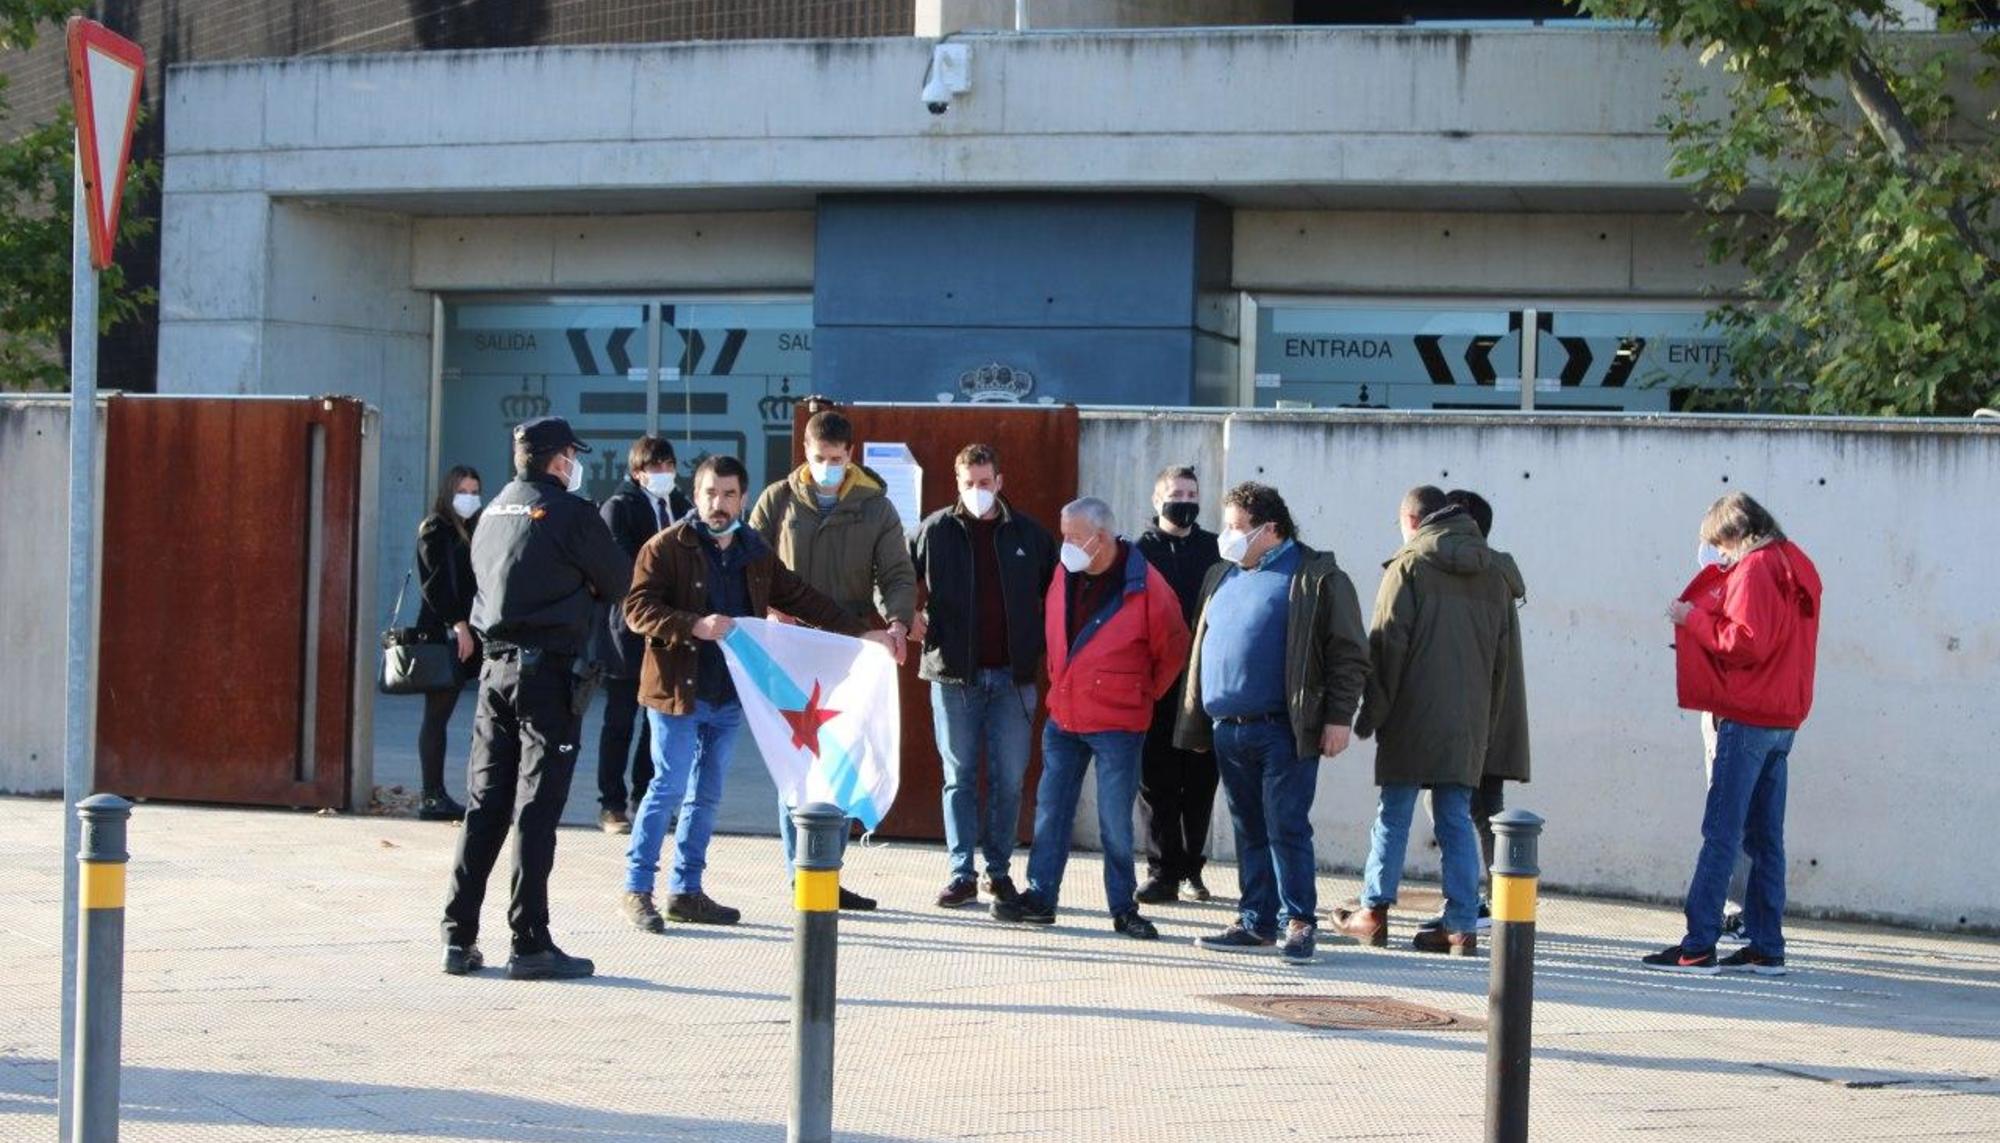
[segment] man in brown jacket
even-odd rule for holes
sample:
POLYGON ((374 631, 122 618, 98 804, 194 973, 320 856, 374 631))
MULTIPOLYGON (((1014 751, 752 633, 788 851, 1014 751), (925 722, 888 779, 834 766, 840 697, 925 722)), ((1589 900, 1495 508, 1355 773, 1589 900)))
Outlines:
MULTIPOLYGON (((749 527, 758 532, 785 566, 857 619, 868 622, 878 613, 886 624, 897 663, 902 663, 916 608, 916 579, 904 526, 881 481, 853 462, 854 434, 851 422, 839 412, 824 409, 810 417, 803 432, 806 462, 784 480, 766 487, 749 516, 749 527)), ((789 811, 782 803, 778 806, 781 838, 789 867, 797 840, 789 811)), ((872 910, 877 902, 842 887, 839 907, 851 910, 872 910)))
POLYGON ((1424 787, 1431 787, 1446 901, 1444 928, 1417 932, 1412 948, 1466 956, 1475 951, 1480 851, 1470 817, 1470 799, 1484 772, 1496 717, 1506 698, 1512 592, 1475 523, 1463 508, 1448 505, 1441 489, 1420 485, 1405 496, 1398 517, 1405 544, 1386 564, 1369 636, 1373 669, 1355 731, 1363 737, 1377 733, 1376 782, 1381 788, 1359 907, 1338 909, 1332 920, 1342 932, 1377 946, 1387 945, 1387 912, 1396 899, 1415 802, 1424 787))
POLYGON ((664 932, 664 921, 652 898, 670 807, 680 805, 667 915, 680 922, 735 924, 740 912, 712 901, 701 888, 705 857, 734 741, 742 726, 742 709, 719 645, 739 617, 762 616, 773 607, 814 626, 891 645, 887 634, 868 632, 866 624, 787 569, 757 533, 740 527, 748 473, 737 458, 713 455, 702 462, 694 477, 695 514, 649 540, 639 553, 624 611, 628 628, 646 640, 639 687, 652 732, 655 772, 633 824, 622 910, 629 923, 647 932, 664 932))

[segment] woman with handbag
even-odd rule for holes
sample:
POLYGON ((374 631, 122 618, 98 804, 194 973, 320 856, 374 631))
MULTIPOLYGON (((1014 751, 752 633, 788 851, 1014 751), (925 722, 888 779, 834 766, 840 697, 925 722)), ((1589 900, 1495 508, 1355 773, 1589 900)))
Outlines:
POLYGON ((459 667, 453 686, 424 693, 424 714, 418 741, 423 789, 418 816, 424 820, 461 820, 465 808, 447 793, 444 781, 444 758, 448 724, 462 691, 464 679, 476 673, 481 645, 468 623, 476 590, 470 559, 470 538, 481 508, 481 479, 476 470, 462 465, 449 469, 430 514, 419 525, 416 564, 421 604, 416 629, 450 648, 459 667))

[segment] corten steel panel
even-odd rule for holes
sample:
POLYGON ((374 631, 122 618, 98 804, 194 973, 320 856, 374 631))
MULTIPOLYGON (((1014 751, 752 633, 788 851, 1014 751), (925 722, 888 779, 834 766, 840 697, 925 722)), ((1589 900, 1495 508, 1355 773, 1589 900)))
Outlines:
MULTIPOLYGON (((962 447, 979 441, 997 449, 1007 502, 1056 534, 1060 507, 1077 497, 1079 416, 1075 406, 972 405, 840 406, 802 402, 794 410, 794 461, 803 464, 803 425, 813 411, 836 406, 854 423, 856 460, 867 441, 907 443, 923 471, 922 506, 926 514, 951 503, 958 493, 952 461, 962 447)), ((877 831, 885 837, 925 840, 943 840, 941 763, 932 723, 929 685, 918 677, 919 652, 914 648, 900 672, 902 751, 900 782, 896 803, 877 831)), ((1047 708, 1038 700, 1018 836, 1023 843, 1031 840, 1036 788, 1040 772, 1039 734, 1047 708)))
POLYGON ((96 788, 133 796, 254 804, 324 807, 343 805, 353 704, 355 556, 362 405, 350 400, 139 399, 110 402, 106 449, 96 788), (308 568, 313 426, 324 429, 319 568, 308 568), (316 654, 312 756, 303 742, 308 653, 316 654), (308 630, 308 590, 318 591, 317 639, 308 630))

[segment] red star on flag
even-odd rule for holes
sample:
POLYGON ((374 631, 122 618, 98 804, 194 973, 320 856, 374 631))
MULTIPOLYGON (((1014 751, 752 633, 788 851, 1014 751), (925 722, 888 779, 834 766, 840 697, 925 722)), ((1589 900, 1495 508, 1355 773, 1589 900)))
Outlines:
POLYGON ((783 710, 779 712, 792 729, 792 745, 797 748, 806 749, 816 757, 819 753, 819 731, 821 726, 838 716, 841 712, 820 707, 821 693, 820 683, 815 679, 811 695, 803 710, 783 710))

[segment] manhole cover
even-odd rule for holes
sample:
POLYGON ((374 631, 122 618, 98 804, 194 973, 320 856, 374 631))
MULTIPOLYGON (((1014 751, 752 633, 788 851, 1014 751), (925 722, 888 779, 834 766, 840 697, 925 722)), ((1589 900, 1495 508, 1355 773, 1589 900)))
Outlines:
POLYGON ((1208 997, 1240 1009, 1303 1027, 1348 1030, 1407 1030, 1484 1031, 1485 1021, 1388 997, 1230 994, 1208 997))

